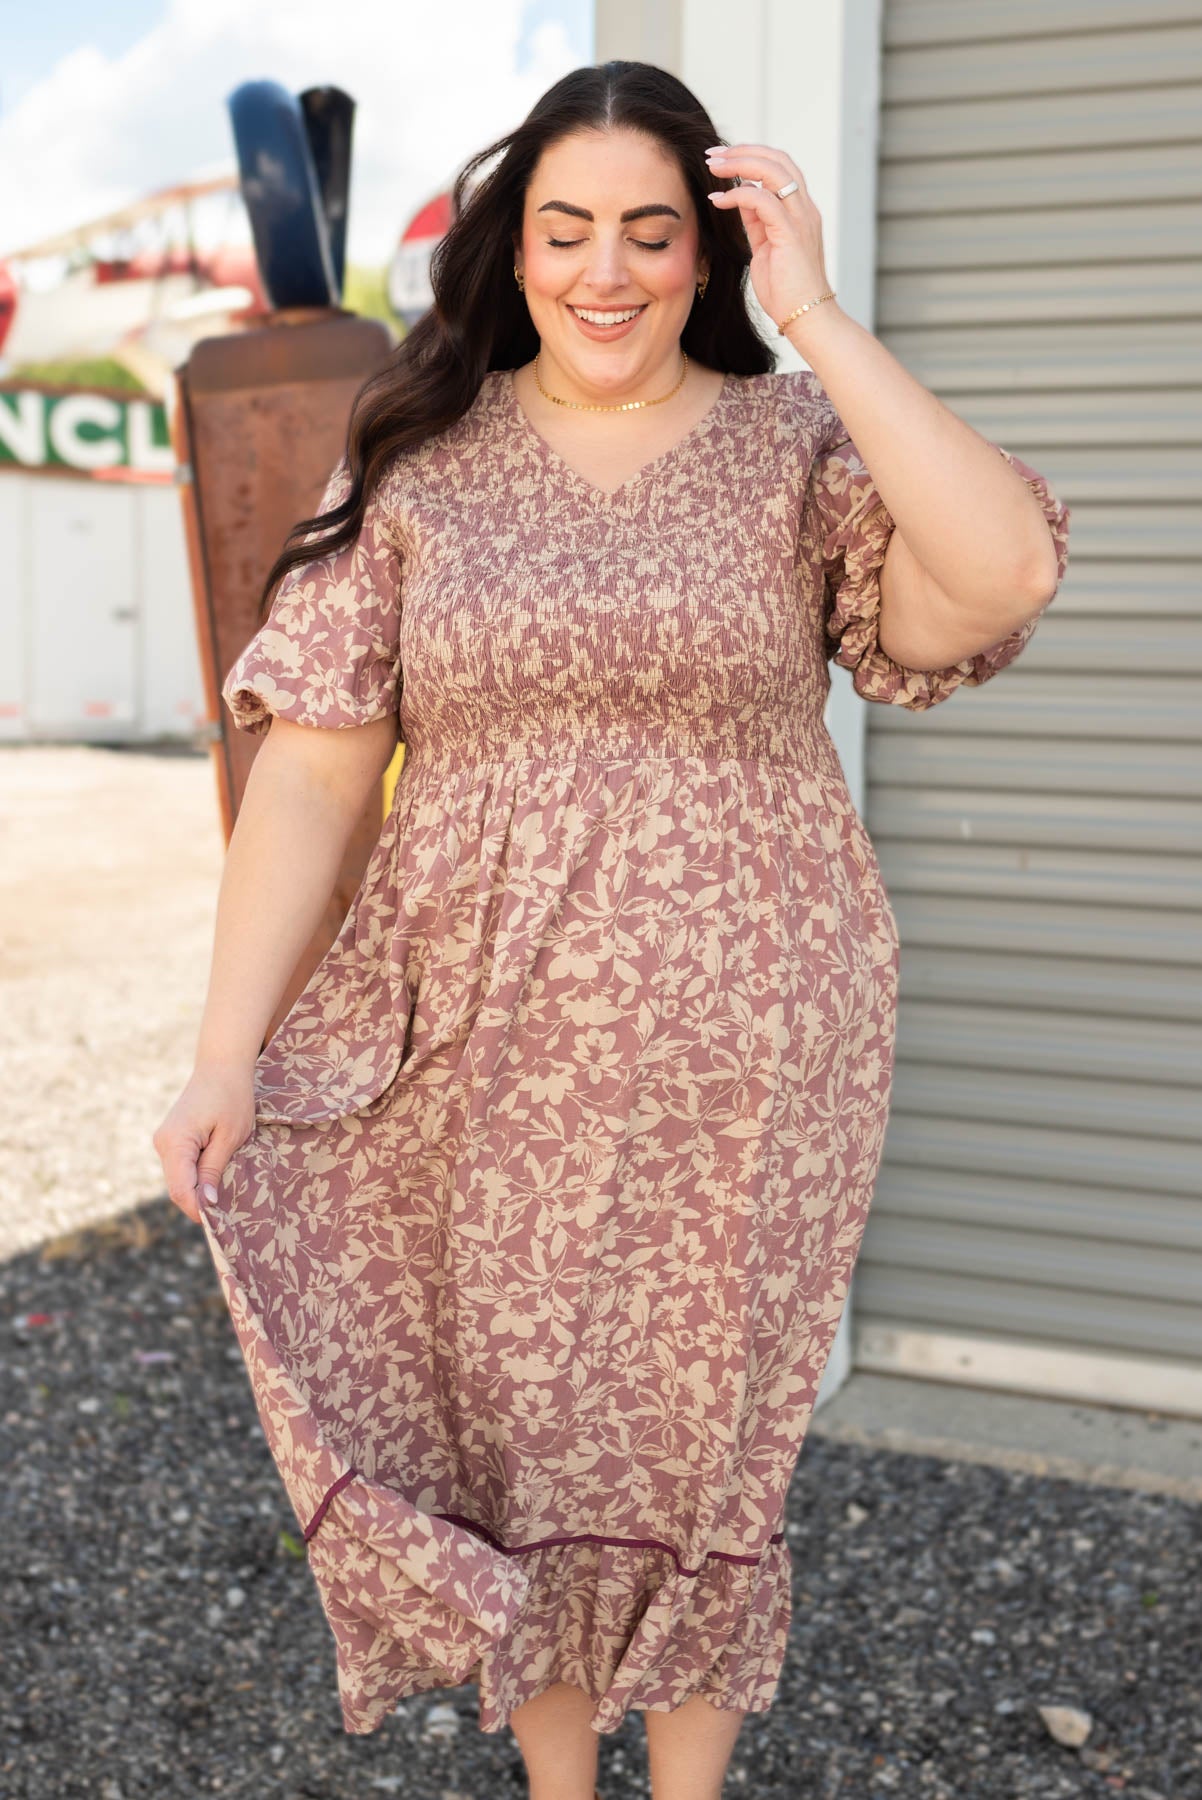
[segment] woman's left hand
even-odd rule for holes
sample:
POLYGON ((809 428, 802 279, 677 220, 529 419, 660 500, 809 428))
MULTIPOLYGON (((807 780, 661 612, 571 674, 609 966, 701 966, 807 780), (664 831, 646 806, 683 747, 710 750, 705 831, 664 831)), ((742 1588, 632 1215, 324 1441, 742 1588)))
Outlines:
POLYGON ((752 287, 766 314, 777 324, 799 305, 829 291, 831 285, 825 270, 821 217, 798 167, 784 151, 765 145, 739 144, 717 147, 706 154, 711 173, 727 180, 737 175, 743 184, 709 195, 711 206, 740 211, 752 252, 750 274, 752 287), (781 199, 776 190, 796 180, 798 189, 781 199))

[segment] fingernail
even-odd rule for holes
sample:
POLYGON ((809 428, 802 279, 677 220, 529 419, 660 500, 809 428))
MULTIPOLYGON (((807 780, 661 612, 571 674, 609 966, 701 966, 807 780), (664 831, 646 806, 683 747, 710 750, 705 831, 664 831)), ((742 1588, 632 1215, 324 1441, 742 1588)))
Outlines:
POLYGON ((209 1201, 215 1203, 218 1198, 217 1190, 213 1184, 205 1182, 202 1186, 202 1192, 209 1201))
POLYGON ((707 197, 713 199, 717 199, 723 197, 725 190, 716 190, 709 193, 707 197))

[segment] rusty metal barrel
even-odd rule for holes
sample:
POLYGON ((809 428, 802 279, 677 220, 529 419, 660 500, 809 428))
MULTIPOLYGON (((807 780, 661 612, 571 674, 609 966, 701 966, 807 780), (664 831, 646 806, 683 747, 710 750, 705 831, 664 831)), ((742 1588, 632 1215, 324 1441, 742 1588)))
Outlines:
MULTIPOLYGON (((272 313, 261 327, 199 341, 176 374, 178 400, 172 412, 172 432, 180 482, 198 641, 224 836, 228 844, 259 738, 237 730, 219 693, 226 673, 259 626, 258 600, 264 576, 297 520, 316 515, 327 478, 344 449, 351 403, 365 379, 385 362, 393 347, 386 325, 332 307, 272 313)), ((357 890, 381 827, 404 747, 398 746, 397 757, 352 832, 329 905, 289 982, 266 1035, 269 1040, 336 936, 357 890)))

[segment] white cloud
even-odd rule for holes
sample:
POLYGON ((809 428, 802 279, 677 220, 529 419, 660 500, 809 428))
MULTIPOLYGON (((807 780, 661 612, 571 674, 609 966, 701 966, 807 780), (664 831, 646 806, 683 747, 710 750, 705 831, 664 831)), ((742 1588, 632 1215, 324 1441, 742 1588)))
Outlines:
POLYGON ((161 22, 123 54, 110 58, 89 46, 73 50, 0 121, 0 193, 4 193, 4 253, 82 222, 165 186, 235 162, 226 96, 244 80, 268 78, 295 92, 312 85, 340 85, 357 100, 348 252, 354 262, 383 263, 410 213, 451 178, 469 154, 513 126, 547 85, 582 59, 565 23, 544 19, 523 35, 524 0, 460 0, 454 7, 434 7, 415 0, 170 0, 161 22))

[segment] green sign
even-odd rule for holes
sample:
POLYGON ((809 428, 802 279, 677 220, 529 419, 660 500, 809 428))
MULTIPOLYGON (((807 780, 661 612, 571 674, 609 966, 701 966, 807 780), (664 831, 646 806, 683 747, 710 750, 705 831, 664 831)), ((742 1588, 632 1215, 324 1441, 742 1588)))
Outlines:
POLYGON ((148 398, 94 390, 70 390, 0 385, 0 469, 61 470, 97 478, 171 480, 175 465, 164 404, 148 398))

